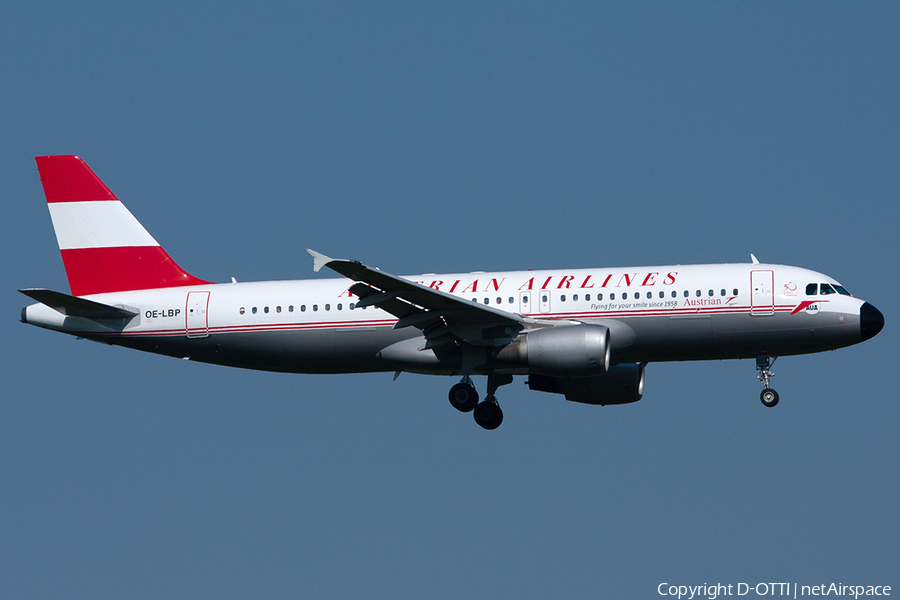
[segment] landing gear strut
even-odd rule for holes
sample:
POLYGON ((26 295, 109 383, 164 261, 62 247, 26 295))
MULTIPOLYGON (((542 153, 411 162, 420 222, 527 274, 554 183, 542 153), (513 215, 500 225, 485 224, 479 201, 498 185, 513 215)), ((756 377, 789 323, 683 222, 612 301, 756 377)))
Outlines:
POLYGON ((775 374, 769 369, 778 357, 773 357, 770 362, 769 356, 765 355, 759 355, 756 360, 758 373, 758 379, 765 386, 760 396, 761 402, 767 407, 771 408, 777 405, 779 401, 779 396, 777 392, 770 387, 770 379, 775 374))
POLYGON ((464 376, 461 381, 452 387, 449 393, 449 399, 452 406, 462 412, 473 412, 474 419, 478 425, 485 429, 490 430, 496 429, 502 423, 503 414, 495 396, 496 390, 501 386, 513 382, 513 376, 508 374, 500 375, 492 374, 488 376, 487 394, 485 400, 479 403, 479 397, 470 376, 464 376))
POLYGON ((511 383, 513 379, 512 375, 502 375, 490 374, 488 378, 487 395, 484 401, 477 405, 474 412, 474 420, 478 425, 487 430, 493 430, 501 425, 503 418, 503 414, 494 394, 498 387, 511 383))

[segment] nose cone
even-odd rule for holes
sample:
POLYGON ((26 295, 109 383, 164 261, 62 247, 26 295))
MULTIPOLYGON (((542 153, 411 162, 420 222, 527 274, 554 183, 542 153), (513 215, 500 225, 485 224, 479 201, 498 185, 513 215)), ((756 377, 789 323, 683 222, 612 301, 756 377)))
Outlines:
POLYGON ((860 308, 860 325, 862 340, 865 341, 877 335, 884 328, 884 318, 882 313, 872 305, 866 302, 860 308))

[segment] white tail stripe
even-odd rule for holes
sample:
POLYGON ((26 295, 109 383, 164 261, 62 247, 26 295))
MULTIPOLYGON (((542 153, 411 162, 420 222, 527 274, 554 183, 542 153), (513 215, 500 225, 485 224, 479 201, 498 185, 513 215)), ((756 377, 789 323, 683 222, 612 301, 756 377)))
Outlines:
POLYGON ((60 250, 94 248, 152 246, 160 246, 120 201, 84 201, 82 202, 60 202, 48 204, 60 250))

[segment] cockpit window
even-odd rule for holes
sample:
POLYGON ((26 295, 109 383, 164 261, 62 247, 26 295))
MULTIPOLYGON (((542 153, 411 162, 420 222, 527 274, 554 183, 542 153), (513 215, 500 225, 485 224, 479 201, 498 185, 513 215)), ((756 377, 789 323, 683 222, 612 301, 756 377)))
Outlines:
POLYGON ((830 284, 826 283, 822 283, 820 286, 820 295, 828 295, 836 293, 834 289, 830 284))
POLYGON ((839 285, 834 286, 838 293, 841 295, 851 296, 851 295, 844 287, 839 285))
POLYGON ((818 284, 814 283, 811 283, 806 286, 806 295, 810 296, 815 295, 817 295, 818 291, 818 284))

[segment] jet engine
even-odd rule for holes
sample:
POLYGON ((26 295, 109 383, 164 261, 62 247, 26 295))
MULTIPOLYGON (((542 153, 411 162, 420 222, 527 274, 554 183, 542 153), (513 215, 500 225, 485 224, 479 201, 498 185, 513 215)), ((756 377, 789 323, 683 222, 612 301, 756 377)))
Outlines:
POLYGON ((605 373, 610 365, 610 336, 608 326, 593 324, 582 324, 568 326, 546 327, 530 331, 520 336, 498 354, 497 359, 527 366, 529 372, 548 376, 569 377, 586 377, 605 373))
POLYGON ((625 363, 611 366, 604 375, 576 378, 561 378, 542 375, 530 375, 527 383, 532 390, 563 394, 567 400, 581 403, 599 405, 625 404, 635 402, 642 398, 644 383, 644 364, 625 363))

